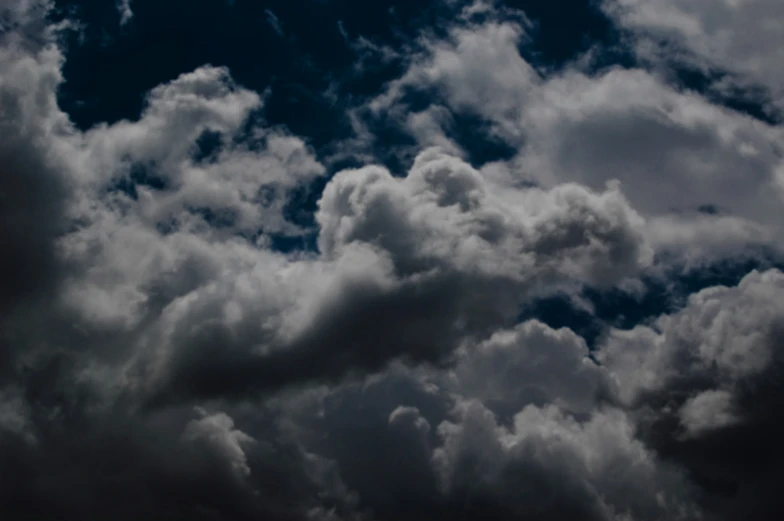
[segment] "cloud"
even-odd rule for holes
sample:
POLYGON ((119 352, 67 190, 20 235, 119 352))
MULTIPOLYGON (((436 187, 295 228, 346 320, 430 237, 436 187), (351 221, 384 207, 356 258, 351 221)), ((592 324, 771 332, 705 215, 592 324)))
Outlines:
POLYGON ((593 362, 583 341, 567 330, 554 330, 534 320, 497 333, 485 343, 461 349, 450 369, 393 367, 363 382, 327 388, 306 407, 288 400, 279 406, 298 419, 297 436, 333 456, 363 503, 384 520, 410 515, 431 519, 464 518, 481 515, 514 519, 562 519, 576 517, 591 519, 739 519, 750 511, 762 519, 774 519, 781 508, 776 496, 780 396, 775 375, 780 368, 779 329, 780 271, 750 274, 736 287, 713 287, 696 294, 682 311, 661 317, 653 326, 613 332, 598 346, 599 363, 593 362), (369 461, 382 461, 388 471, 380 477, 362 465, 369 461))
POLYGON ((510 330, 500 331, 483 346, 469 346, 459 353, 453 370, 396 365, 364 381, 325 388, 306 401, 284 398, 277 407, 292 420, 297 439, 334 457, 348 485, 357 491, 360 504, 370 509, 378 519, 473 519, 484 514, 485 518, 532 519, 691 519, 696 513, 695 490, 678 467, 667 464, 635 437, 634 418, 615 406, 608 373, 588 358, 587 346, 568 330, 553 330, 534 320, 510 330), (373 471, 382 466, 384 473, 373 471))
POLYGON ((235 82, 227 68, 204 65, 150 89, 138 117, 78 130, 56 102, 64 58, 55 27, 46 25, 47 2, 0 3, 5 31, 0 36, 0 169, 0 236, 5 248, 0 266, 0 468, 0 512, 12 519, 244 519, 359 521, 409 519, 592 519, 606 521, 775 519, 780 512, 780 345, 784 276, 780 271, 752 272, 736 287, 711 287, 691 296, 683 308, 628 330, 608 329, 593 353, 575 332, 520 318, 522 308, 544 295, 631 286, 671 248, 687 247, 694 258, 729 255, 752 242, 767 246, 778 238, 779 128, 713 105, 697 94, 677 91, 642 69, 588 73, 576 66, 546 76, 523 60, 517 48, 525 33, 522 18, 500 19, 491 4, 477 3, 462 11, 445 41, 424 37, 407 71, 364 109, 398 117, 420 139, 410 165, 397 175, 376 163, 330 173, 307 140, 264 122, 265 97, 235 82), (471 112, 518 152, 512 160, 472 166, 442 125, 460 111, 471 112), (319 180, 324 185, 311 227, 289 221, 286 208, 294 194, 319 180), (406 94, 435 88, 439 102, 410 118, 405 114, 406 94), (317 236, 315 250, 283 252, 273 247, 276 237, 317 236))
POLYGON ((737 287, 713 287, 691 296, 685 308, 677 313, 660 317, 651 327, 639 326, 632 330, 613 332, 599 351, 599 359, 612 373, 623 399, 637 411, 642 436, 655 449, 687 467, 711 495, 713 506, 722 512, 721 519, 740 519, 751 512, 759 519, 773 519, 782 513, 781 503, 774 491, 780 486, 781 451, 778 447, 782 426, 780 415, 782 393, 777 383, 782 361, 781 336, 784 314, 780 301, 784 282, 784 274, 777 270, 748 274, 737 287))
POLYGON ((490 14, 479 21, 454 25, 446 38, 425 37, 409 61, 409 69, 366 106, 367 112, 357 111, 359 119, 389 117, 418 140, 419 146, 437 145, 459 151, 462 145, 452 138, 453 115, 469 114, 489 124, 489 130, 475 127, 474 132, 502 140, 518 151, 513 159, 483 166, 482 173, 510 186, 533 183, 545 187, 574 181, 597 190, 615 179, 632 206, 647 218, 658 250, 687 258, 717 258, 725 253, 714 237, 726 236, 750 246, 764 244, 775 248, 782 231, 777 217, 782 201, 781 128, 714 104, 700 94, 672 87, 655 73, 641 69, 608 68, 593 72, 586 64, 590 57, 547 74, 534 68, 520 55, 526 24, 490 14), (412 111, 408 99, 430 98, 429 107, 412 111), (697 215, 706 204, 718 209, 712 216, 697 215), (690 242, 686 248, 678 236, 689 229, 690 242))
POLYGON ((623 27, 629 29, 637 39, 638 52, 645 56, 656 55, 692 64, 699 68, 723 70, 731 74, 727 87, 734 85, 742 87, 759 86, 765 88, 775 104, 781 106, 783 92, 781 88, 783 78, 780 67, 784 34, 781 29, 781 22, 784 17, 784 8, 774 0, 723 0, 710 5, 684 0, 667 0, 656 7, 639 0, 608 0, 602 3, 603 9, 623 27))
POLYGON ((732 410, 732 395, 725 391, 714 390, 703 392, 688 400, 680 410, 681 423, 685 427, 687 434, 693 436, 709 430, 730 426, 738 421, 734 416, 732 410))
POLYGON ((308 511, 321 505, 320 497, 329 498, 329 484, 319 482, 325 463, 285 443, 276 443, 274 438, 254 441, 232 426, 232 419, 224 413, 196 417, 185 410, 168 410, 152 416, 130 415, 128 411, 89 413, 73 402, 71 410, 60 409, 57 429, 52 425, 51 410, 41 400, 55 396, 38 397, 31 420, 37 434, 32 442, 4 429, 0 433, 3 448, 0 459, 8 473, 3 474, 0 506, 14 519, 59 516, 67 520, 96 515, 121 519, 155 518, 218 519, 307 519, 308 511))
POLYGON ((341 173, 332 180, 325 190, 317 218, 321 226, 320 247, 325 256, 339 254, 344 245, 360 242, 371 243, 388 252, 398 271, 404 274, 420 271, 445 263, 454 263, 461 271, 475 265, 477 271, 522 280, 526 265, 534 270, 540 265, 557 265, 555 271, 569 271, 575 267, 586 280, 599 283, 604 276, 602 262, 611 262, 616 272, 607 276, 623 279, 623 266, 628 266, 630 273, 646 262, 644 246, 638 233, 643 221, 627 206, 622 194, 611 188, 600 194, 587 191, 575 185, 562 185, 549 192, 532 189, 502 194, 464 161, 431 149, 419 155, 407 177, 397 181, 390 173, 376 167, 341 173), (563 251, 578 257, 575 266, 561 256, 563 251), (517 267, 503 257, 518 258, 517 267))
POLYGON ((679 475, 668 471, 633 435, 633 428, 619 412, 596 413, 587 421, 579 422, 563 414, 555 405, 541 409, 531 405, 516 414, 512 429, 500 428, 489 411, 476 401, 458 405, 458 423, 444 423, 438 428, 445 445, 435 452, 434 460, 444 487, 454 496, 466 498, 467 509, 477 515, 487 507, 493 516, 517 519, 565 519, 577 517, 581 519, 688 519, 692 507, 679 496, 685 492, 679 475), (621 474, 614 469, 624 468, 621 474))
POLYGON ((272 28, 278 35, 283 36, 284 34, 280 20, 271 10, 265 8, 264 12, 268 23, 272 28))
POLYGON ((500 417, 509 418, 531 403, 540 406, 555 403, 565 410, 575 413, 586 413, 594 408, 597 401, 611 396, 605 371, 588 357, 589 352, 584 340, 568 329, 554 330, 538 321, 528 321, 511 330, 497 332, 489 339, 474 348, 462 350, 453 372, 458 387, 463 395, 478 400, 500 417))
POLYGON ((117 0, 117 9, 120 16, 120 22, 119 22, 121 26, 125 25, 130 22, 134 15, 134 14, 131 8, 131 0, 117 0))
POLYGON ((686 308, 673 315, 660 317, 652 327, 641 326, 629 331, 618 331, 612 335, 600 353, 607 365, 616 372, 623 394, 631 401, 645 391, 655 391, 682 377, 700 380, 700 374, 711 374, 713 378, 728 384, 748 378, 753 378, 765 371, 776 357, 775 342, 782 310, 776 299, 784 283, 784 277, 779 270, 765 272, 753 272, 746 276, 737 288, 713 287, 690 296, 686 308))
POLYGON ((520 111, 540 80, 539 75, 520 55, 517 47, 524 34, 523 27, 513 21, 500 22, 492 21, 481 25, 456 26, 446 40, 425 39, 415 55, 411 58, 409 68, 403 76, 391 82, 384 93, 369 104, 369 109, 374 113, 389 111, 398 118, 405 109, 397 104, 408 91, 437 87, 452 109, 478 112, 498 125, 493 129, 503 136, 512 139, 518 137, 521 129, 517 123, 520 111))
MULTIPOLYGON (((0 509, 12 518, 159 518, 307 519, 326 504, 336 506, 344 499, 330 494, 340 482, 329 476, 329 462, 259 436, 253 444, 226 412, 205 413, 195 418, 188 408, 141 412, 123 365, 144 344, 145 330, 170 301, 215 278, 221 239, 210 235, 210 219, 195 211, 198 205, 244 211, 242 198, 266 183, 282 192, 323 172, 302 141, 277 131, 263 131, 236 148, 231 141, 260 100, 257 95, 232 85, 226 70, 205 67, 152 91, 141 119, 78 132, 56 105, 56 90, 61 81, 62 55, 35 13, 45 13, 46 4, 37 3, 7 11, 12 31, 3 34, 0 57, 3 134, 10 136, 2 144, 2 237, 9 251, 3 258, 1 351, 3 376, 0 421, 0 460, 4 469, 0 509), (196 141, 205 130, 225 135, 219 155, 227 164, 209 165, 194 158, 196 141), (213 181, 192 173, 200 168, 218 170, 213 181), (145 170, 130 187, 122 182, 136 174, 134 167, 145 170), (183 221, 161 228, 173 216, 183 221)), ((248 228, 258 215, 252 210, 237 226, 248 228)), ((280 215, 273 231, 285 226, 280 215)))
POLYGON ((235 241, 232 247, 250 263, 241 271, 225 271, 221 281, 211 282, 164 308, 158 327, 150 330, 160 348, 152 351, 156 372, 162 383, 156 394, 174 399, 182 393, 200 396, 268 391, 309 380, 335 379, 355 371, 375 371, 397 358, 415 362, 441 363, 465 341, 483 339, 496 329, 514 321, 524 300, 578 283, 613 285, 634 274, 651 260, 638 230, 642 223, 616 190, 595 193, 567 185, 548 192, 522 192, 509 200, 492 193, 475 170, 457 158, 431 151, 421 154, 406 179, 396 179, 379 166, 338 173, 326 186, 316 218, 320 228, 320 258, 295 260, 270 252, 259 252, 235 241))
POLYGON ((11 362, 24 348, 12 338, 21 332, 13 330, 9 324, 18 321, 31 323, 53 297, 68 270, 57 254, 55 240, 63 232, 67 210, 66 199, 73 187, 60 173, 70 167, 67 147, 50 139, 53 134, 69 131, 70 123, 57 107, 55 88, 63 80, 60 71, 62 57, 55 47, 41 42, 52 36, 52 29, 44 27, 35 15, 44 12, 45 4, 38 2, 2 5, 4 20, 10 30, 0 35, 0 98, 2 105, 0 112, 0 128, 6 137, 0 145, 0 237, 8 248, 0 263, 4 274, 0 294, 0 306, 7 328, 0 343, 0 358, 4 373, 11 366, 11 362), (29 35, 43 33, 44 39, 34 39, 29 35))

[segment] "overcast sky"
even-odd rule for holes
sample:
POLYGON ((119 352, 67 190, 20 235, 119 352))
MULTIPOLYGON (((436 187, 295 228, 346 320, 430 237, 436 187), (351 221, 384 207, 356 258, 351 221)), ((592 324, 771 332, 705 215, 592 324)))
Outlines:
POLYGON ((784 520, 784 86, 784 4, 779 0, 168 0, 0 0, 0 519, 11 521, 749 521, 784 520))

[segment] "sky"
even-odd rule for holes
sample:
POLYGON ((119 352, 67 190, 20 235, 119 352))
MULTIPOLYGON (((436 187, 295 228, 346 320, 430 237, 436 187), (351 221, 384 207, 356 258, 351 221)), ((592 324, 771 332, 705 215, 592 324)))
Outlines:
POLYGON ((440 521, 769 521, 784 519, 784 342, 784 4, 776 0, 400 0, 0 0, 0 519, 12 521, 440 521))

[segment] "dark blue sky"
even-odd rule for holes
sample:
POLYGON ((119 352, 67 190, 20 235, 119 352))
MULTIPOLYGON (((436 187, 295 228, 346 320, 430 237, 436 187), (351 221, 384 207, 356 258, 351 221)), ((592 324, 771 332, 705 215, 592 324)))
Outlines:
MULTIPOLYGON (((361 37, 398 50, 424 29, 438 32, 452 13, 443 3, 412 0, 368 2, 341 0, 175 0, 169 1, 133 0, 133 21, 122 26, 112 1, 57 0, 61 12, 75 14, 85 25, 81 35, 73 34, 69 42, 68 59, 64 71, 67 81, 60 93, 62 106, 82 129, 98 122, 137 117, 146 91, 206 63, 229 67, 236 82, 258 91, 272 90, 264 116, 270 123, 286 125, 293 133, 309 138, 315 146, 321 147, 351 132, 344 117, 345 107, 366 96, 377 94, 386 82, 403 72, 401 60, 373 64, 357 74, 353 66, 358 58, 349 43, 361 37), (325 95, 334 84, 336 96, 325 95)), ((557 4, 542 0, 506 1, 511 8, 523 9, 535 26, 521 52, 542 68, 556 67, 594 44, 611 43, 616 37, 608 20, 587 0, 568 0, 557 4)))

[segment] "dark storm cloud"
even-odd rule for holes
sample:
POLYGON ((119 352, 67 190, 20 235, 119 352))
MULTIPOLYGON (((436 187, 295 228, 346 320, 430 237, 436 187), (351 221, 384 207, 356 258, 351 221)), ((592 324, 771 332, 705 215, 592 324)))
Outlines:
POLYGON ((704 290, 692 296, 684 309, 676 314, 659 318, 652 329, 644 327, 611 335, 600 351, 600 357, 615 374, 623 396, 638 412, 642 436, 665 457, 684 464, 708 493, 711 509, 722 513, 721 519, 739 519, 749 516, 759 519, 777 519, 784 511, 776 492, 783 482, 779 471, 784 457, 779 441, 784 430, 784 416, 780 413, 784 399, 780 376, 783 365, 782 336, 784 332, 784 312, 781 302, 784 274, 776 269, 765 272, 751 272, 734 288, 717 287, 704 290))
MULTIPOLYGON (((3 450, 0 454, 2 467, 0 504, 8 519, 188 519, 273 519, 286 520, 307 519, 307 509, 321 504, 318 495, 326 496, 330 483, 319 481, 327 464, 310 458, 295 446, 272 439, 257 440, 240 431, 226 414, 171 409, 144 416, 121 407, 107 408, 91 404, 91 399, 80 396, 24 396, 30 404, 24 432, 15 433, 5 430, 0 434, 3 450)), ((70 394, 76 394, 77 382, 62 382, 70 394)), ((333 501, 337 504, 344 500, 338 489, 333 501)), ((29 393, 35 383, 25 382, 29 393)))
POLYGON ((0 264, 4 276, 0 299, 0 308, 6 313, 10 305, 20 299, 40 297, 56 282, 58 268, 54 248, 54 239, 60 231, 66 187, 50 164, 45 151, 33 144, 35 137, 16 134, 17 127, 12 113, 15 109, 11 103, 4 103, 2 127, 5 138, 0 146, 0 191, 2 198, 0 209, 0 238, 6 249, 0 264), (38 219, 42 215, 51 215, 53 220, 38 219))
MULTIPOLYGON (((327 463, 282 440, 256 440, 234 426, 232 418, 221 412, 192 412, 189 407, 148 414, 139 412, 132 396, 117 390, 102 371, 122 358, 137 332, 128 330, 113 312, 104 300, 85 324, 64 296, 70 281, 85 276, 90 266, 75 264, 63 254, 70 246, 65 238, 85 224, 78 216, 86 178, 81 177, 82 140, 56 106, 55 93, 60 77, 61 56, 41 27, 36 13, 45 13, 46 3, 32 3, 0 5, 13 30, 2 37, 0 86, 2 142, 0 146, 0 238, 5 249, 0 264, 3 272, 0 302, 2 312, 0 410, 0 509, 6 519, 318 519, 324 501, 338 507, 345 498, 327 463)), ((290 163, 292 149, 284 139, 267 143, 272 153, 265 165, 274 176, 276 156, 290 163)), ((129 140, 113 139, 112 145, 130 145, 131 153, 157 153, 130 135, 129 140)), ((105 165, 111 150, 100 146, 93 158, 105 165)), ((154 114, 145 133, 166 128, 154 114)), ((182 273, 186 287, 205 269, 182 273)), ((150 303, 174 290, 158 286, 150 303)), ((100 255, 101 249, 88 243, 88 255, 100 255)), ((191 95, 203 87, 193 75, 191 95)), ((199 117, 186 110, 181 116, 199 117)), ((198 100, 178 99, 186 105, 198 100)), ((168 103, 179 101, 164 95, 168 103)), ((179 285, 173 278, 167 284, 179 285)))
POLYGON ((0 4, 0 13, 9 30, 0 34, 0 123, 0 132, 4 136, 0 145, 0 240, 3 245, 3 253, 0 257, 0 316, 0 374, 9 379, 18 354, 33 347, 27 342, 31 333, 45 327, 50 303, 66 272, 65 263, 57 256, 55 239, 65 228, 66 198, 71 188, 59 170, 60 150, 48 146, 47 139, 51 128, 67 123, 65 119, 44 121, 56 103, 53 87, 61 81, 58 52, 45 45, 46 39, 39 34, 44 29, 33 5, 30 12, 24 5, 0 4), (42 61, 54 66, 47 70, 38 69, 28 59, 31 53, 37 53, 42 61))
POLYGON ((511 330, 500 332, 477 349, 468 349, 457 356, 454 371, 396 366, 365 381, 336 387, 303 401, 290 400, 281 405, 290 417, 297 437, 337 461, 347 485, 356 490, 362 504, 372 509, 377 519, 645 519, 690 519, 696 510, 690 498, 691 488, 677 468, 660 461, 634 435, 634 425, 624 412, 611 406, 609 375, 589 359, 585 343, 568 330, 555 331, 537 322, 529 322, 511 330), (562 393, 560 381, 573 389, 571 395, 562 393), (512 376, 521 371, 521 381, 512 376))

